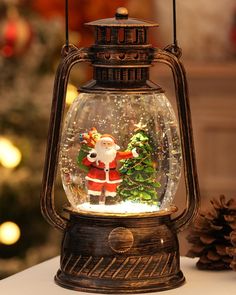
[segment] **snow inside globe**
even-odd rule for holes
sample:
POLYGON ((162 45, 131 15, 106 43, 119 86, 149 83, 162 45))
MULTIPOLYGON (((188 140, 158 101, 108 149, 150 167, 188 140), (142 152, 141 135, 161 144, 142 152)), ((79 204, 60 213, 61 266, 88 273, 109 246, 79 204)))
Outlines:
POLYGON ((180 178, 182 157, 178 126, 173 109, 163 92, 152 92, 143 94, 106 92, 102 93, 80 93, 71 106, 66 116, 61 142, 60 159, 60 168, 63 186, 72 209, 77 212, 98 212, 112 214, 133 214, 166 210, 171 208, 180 178))

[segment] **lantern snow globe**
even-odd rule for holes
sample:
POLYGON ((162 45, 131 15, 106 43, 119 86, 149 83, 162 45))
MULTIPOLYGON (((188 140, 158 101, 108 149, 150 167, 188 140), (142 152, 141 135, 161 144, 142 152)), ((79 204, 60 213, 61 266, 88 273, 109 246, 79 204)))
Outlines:
POLYGON ((180 269, 177 233, 189 223, 197 212, 198 202, 198 189, 185 72, 175 52, 169 48, 165 50, 153 48, 147 41, 148 28, 158 26, 153 23, 129 18, 127 9, 119 7, 114 18, 103 19, 86 24, 95 28, 95 45, 82 50, 70 44, 64 48, 62 60, 56 75, 42 193, 41 198, 42 211, 46 219, 54 226, 64 231, 61 254, 61 266, 54 279, 59 285, 76 290, 103 293, 138 293, 164 290, 177 287, 184 282, 184 277, 180 269), (93 80, 80 88, 80 93, 66 115, 63 130, 62 123, 65 94, 69 73, 72 66, 83 61, 90 62, 93 67, 93 80), (166 64, 172 69, 175 84, 180 130, 173 110, 161 87, 149 81, 149 70, 154 61, 166 64), (57 212, 54 205, 53 186, 58 164, 63 186, 70 205, 64 208, 68 217, 57 212), (186 210, 175 218, 171 217, 176 210, 173 201, 181 174, 182 158, 184 169, 187 195, 186 210))

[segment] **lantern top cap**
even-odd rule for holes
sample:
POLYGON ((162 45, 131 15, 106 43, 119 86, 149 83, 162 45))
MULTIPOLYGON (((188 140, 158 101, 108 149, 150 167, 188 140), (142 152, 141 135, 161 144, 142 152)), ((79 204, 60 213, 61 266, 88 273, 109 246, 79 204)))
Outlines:
POLYGON ((129 16, 128 10, 124 7, 119 7, 116 11, 115 17, 113 18, 101 19, 87 23, 86 24, 86 25, 93 26, 102 27, 100 26, 109 27, 155 27, 159 26, 158 24, 153 22, 140 20, 139 19, 131 18, 127 17, 129 16))

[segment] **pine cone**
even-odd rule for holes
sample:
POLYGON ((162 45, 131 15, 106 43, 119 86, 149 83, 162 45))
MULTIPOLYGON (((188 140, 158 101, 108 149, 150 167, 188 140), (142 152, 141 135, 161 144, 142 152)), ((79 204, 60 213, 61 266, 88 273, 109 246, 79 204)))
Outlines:
POLYGON ((188 257, 198 257, 200 258, 196 265, 200 269, 217 270, 221 270, 230 269, 230 265, 233 259, 227 252, 229 246, 231 246, 230 235, 232 230, 236 229, 236 200, 232 199, 226 201, 225 195, 221 195, 219 200, 215 199, 211 200, 211 203, 213 207, 209 212, 205 213, 200 213, 194 224, 192 229, 186 239, 192 244, 193 244, 190 250, 187 254, 188 257))
MULTIPOLYGON (((231 247, 227 248, 227 253, 234 258, 232 260, 230 266, 235 272, 236 270, 236 230, 235 230, 233 231, 232 231, 230 235, 231 243, 233 247, 231 247)), ((235 219, 236 221, 236 217, 235 215, 235 219)))

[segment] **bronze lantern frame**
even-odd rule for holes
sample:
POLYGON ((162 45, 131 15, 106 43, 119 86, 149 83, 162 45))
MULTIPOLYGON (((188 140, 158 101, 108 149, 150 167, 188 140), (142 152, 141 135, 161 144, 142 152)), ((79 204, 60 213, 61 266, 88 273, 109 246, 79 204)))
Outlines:
POLYGON ((96 28, 96 44, 89 48, 78 48, 74 45, 64 46, 62 52, 62 58, 56 74, 54 88, 47 148, 41 196, 41 207, 44 217, 51 225, 64 232, 61 257, 61 265, 55 279, 58 284, 66 288, 91 292, 108 293, 135 293, 159 291, 177 287, 182 284, 185 280, 180 268, 178 239, 176 234, 188 226, 196 215, 199 205, 199 191, 193 140, 187 81, 184 67, 179 59, 180 51, 170 46, 163 50, 152 47, 147 41, 147 29, 158 25, 129 18, 126 9, 118 9, 115 18, 96 21, 88 24, 96 28), (99 92, 110 91, 114 93, 139 93, 162 92, 161 88, 148 80, 149 76, 149 69, 153 62, 157 62, 165 64, 170 68, 173 74, 177 104, 187 197, 185 210, 173 220, 170 215, 177 209, 159 212, 131 215, 75 212, 71 209, 66 209, 69 214, 69 220, 55 210, 53 190, 57 169, 66 91, 70 71, 72 67, 81 62, 91 62, 94 68, 94 80, 81 88, 81 92, 99 92), (119 29, 123 29, 124 41, 119 43, 119 29), (109 28, 109 41, 106 35, 109 28))

